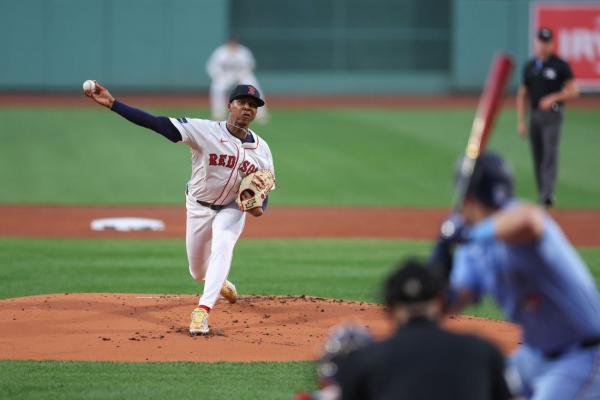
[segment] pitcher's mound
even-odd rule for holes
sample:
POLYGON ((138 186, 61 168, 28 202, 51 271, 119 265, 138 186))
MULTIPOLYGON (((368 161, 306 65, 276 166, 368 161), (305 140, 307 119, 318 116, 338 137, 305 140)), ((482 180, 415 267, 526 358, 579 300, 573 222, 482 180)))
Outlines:
MULTIPOLYGON (((198 297, 187 295, 85 294, 38 295, 37 296, 0 300, 0 359, 151 361, 281 361, 314 359, 332 327, 344 322, 359 322, 368 326, 378 338, 390 333, 390 327, 380 306, 359 302, 327 299, 304 296, 243 296, 233 306, 221 301, 210 315, 211 335, 190 337, 187 332, 190 315, 198 297)), ((445 322, 451 329, 479 333, 495 341, 506 352, 518 344, 518 331, 512 324, 468 317, 456 317, 445 322)))

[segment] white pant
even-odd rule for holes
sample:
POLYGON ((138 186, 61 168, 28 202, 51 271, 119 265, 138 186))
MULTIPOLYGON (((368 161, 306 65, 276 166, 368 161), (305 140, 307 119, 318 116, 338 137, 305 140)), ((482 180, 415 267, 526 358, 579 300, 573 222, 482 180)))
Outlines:
MULTIPOLYGON (((226 119, 227 107, 230 92, 237 84, 247 84, 252 85, 258 89, 264 101, 264 94, 254 74, 250 73, 246 73, 242 75, 232 74, 224 75, 212 80, 210 90, 211 111, 213 120, 222 120, 226 119)), ((266 105, 258 108, 257 114, 256 118, 258 122, 265 121, 267 117, 266 105)))
POLYGON ((205 280, 203 293, 198 304, 213 308, 219 296, 220 291, 230 271, 234 247, 243 230, 245 222, 245 213, 239 210, 234 202, 218 212, 209 208, 200 205, 188 194, 186 198, 187 217, 186 228, 186 245, 190 274, 197 281, 205 280))

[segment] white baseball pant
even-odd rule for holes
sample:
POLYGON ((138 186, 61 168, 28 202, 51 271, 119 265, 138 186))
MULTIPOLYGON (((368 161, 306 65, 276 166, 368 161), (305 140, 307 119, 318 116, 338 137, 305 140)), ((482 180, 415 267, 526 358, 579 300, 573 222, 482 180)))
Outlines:
POLYGON ((222 210, 216 211, 198 204, 196 200, 188 194, 186 198, 187 217, 186 230, 186 246, 190 273, 193 278, 200 282, 204 279, 204 288, 203 293, 199 300, 199 305, 213 308, 219 297, 220 291, 230 271, 234 247, 242 232, 245 224, 245 213, 238 209, 236 203, 232 203, 222 210))

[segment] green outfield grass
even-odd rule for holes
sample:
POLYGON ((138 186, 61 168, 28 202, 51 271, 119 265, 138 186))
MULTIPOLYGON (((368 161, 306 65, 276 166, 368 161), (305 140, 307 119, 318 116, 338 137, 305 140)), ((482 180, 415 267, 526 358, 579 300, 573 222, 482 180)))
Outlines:
MULTIPOLYGON (((57 239, 49 240, 0 238, 0 298, 14 297, 38 294, 73 292, 160 293, 198 293, 202 288, 189 276, 183 240, 75 240, 57 239)), ((237 285, 241 293, 254 294, 309 295, 370 301, 377 301, 377 288, 384 276, 399 258, 409 253, 424 254, 430 249, 429 243, 376 240, 242 240, 237 244, 230 277, 237 285)))
MULTIPOLYGON (((266 126, 257 125, 255 129, 268 140, 274 153, 280 189, 272 195, 274 204, 316 205, 372 205, 447 206, 450 201, 453 163, 464 148, 474 113, 473 109, 392 110, 362 109, 273 110, 272 122, 266 126)), ((174 145, 158 135, 133 125, 105 109, 99 108, 71 108, 34 109, 20 108, 0 108, 1 131, 0 162, 0 203, 103 203, 110 204, 133 203, 181 203, 185 183, 190 173, 189 152, 184 145, 174 145)), ((594 110, 571 110, 567 112, 561 151, 560 177, 557 193, 559 207, 598 207, 600 203, 600 180, 590 178, 589 173, 600 169, 600 159, 596 154, 600 144, 600 114, 594 110)), ((500 117, 489 147, 500 150, 513 163, 519 194, 532 200, 535 196, 528 145, 516 136, 514 111, 508 109, 500 117)), ((159 115, 207 117, 206 110, 182 109, 151 109, 159 115)))
POLYGON ((54 362, 12 361, 0 361, 0 397, 7 399, 94 399, 102 400, 115 399, 176 399, 180 400, 221 399, 290 399, 295 392, 315 387, 315 375, 312 362, 264 363, 193 363, 189 362, 167 363, 54 362))

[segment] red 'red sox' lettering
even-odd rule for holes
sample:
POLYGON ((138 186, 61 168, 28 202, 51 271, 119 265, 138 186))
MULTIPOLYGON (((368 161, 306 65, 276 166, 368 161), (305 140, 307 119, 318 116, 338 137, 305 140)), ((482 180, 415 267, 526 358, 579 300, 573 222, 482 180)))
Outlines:
POLYGON ((235 167, 236 163, 237 160, 235 156, 229 155, 231 156, 228 156, 227 164, 227 168, 231 168, 230 169, 235 167))
MULTIPOLYGON (((237 158, 232 155, 211 153, 209 156, 209 166, 218 166, 225 167, 231 169, 235 168, 237 162, 237 158)), ((250 174, 258 170, 258 167, 246 160, 241 163, 239 170, 246 174, 250 174)))

